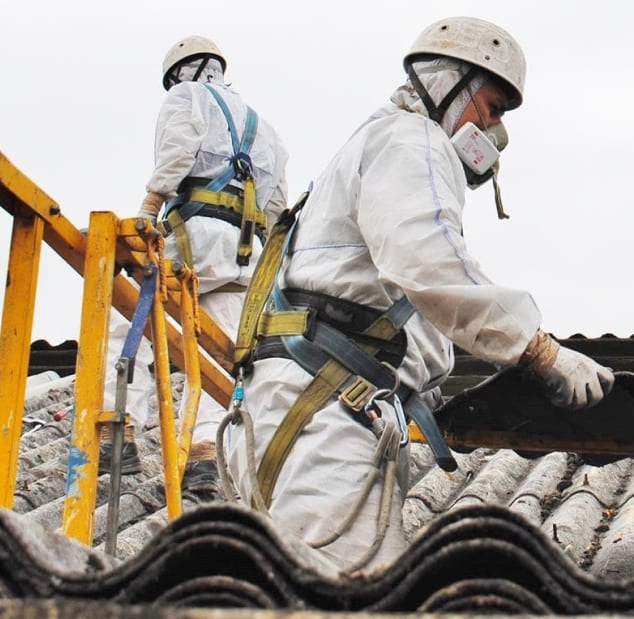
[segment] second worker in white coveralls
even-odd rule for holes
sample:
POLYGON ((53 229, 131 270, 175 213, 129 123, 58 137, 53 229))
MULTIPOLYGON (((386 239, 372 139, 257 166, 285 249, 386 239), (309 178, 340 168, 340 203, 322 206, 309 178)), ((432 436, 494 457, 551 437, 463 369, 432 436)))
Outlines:
MULTIPOLYGON (((165 219, 167 212, 176 211, 184 222, 193 267, 198 277, 200 307, 234 340, 244 295, 263 245, 267 229, 286 206, 287 188, 285 171, 288 155, 276 131, 246 104, 237 92, 223 83, 227 60, 214 42, 202 36, 192 36, 179 41, 168 50, 163 63, 163 86, 168 91, 160 110, 156 126, 155 147, 155 167, 146 186, 147 193, 137 216, 148 218, 155 224, 164 204, 163 219, 165 240, 165 257, 187 261, 180 252, 177 237, 165 219), (254 234, 249 248, 241 245, 241 227, 244 210, 246 174, 251 176, 255 190, 256 216, 253 225, 254 234)), ((217 425, 226 412, 223 406, 203 392, 201 398, 182 488, 204 492, 209 497, 215 496, 217 477, 214 446, 217 425)), ((121 342, 114 342, 111 334, 109 353, 113 365, 121 342)), ((142 425, 144 410, 131 411, 132 425, 142 425)), ((124 473, 126 466, 126 448, 131 455, 137 452, 124 445, 124 473)), ((138 377, 141 382, 147 373, 143 367, 138 377)), ((120 338, 126 334, 119 326, 120 338)))

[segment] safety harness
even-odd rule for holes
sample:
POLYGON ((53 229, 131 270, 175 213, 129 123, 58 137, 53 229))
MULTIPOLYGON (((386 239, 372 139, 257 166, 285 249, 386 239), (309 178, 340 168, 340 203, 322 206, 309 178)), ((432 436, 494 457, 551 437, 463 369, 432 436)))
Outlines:
POLYGON ((432 414, 422 398, 399 384, 396 370, 378 358, 382 350, 390 348, 415 310, 405 296, 384 312, 376 311, 376 318, 360 332, 361 337, 352 339, 329 324, 310 306, 295 305, 288 300, 293 293, 280 289, 277 282, 280 265, 292 238, 298 215, 308 196, 306 192, 291 210, 284 211, 272 229, 247 291, 237 337, 234 357, 238 379, 237 390, 242 390, 241 382, 260 350, 265 349, 269 342, 281 342, 286 354, 267 354, 263 356, 288 356, 313 375, 313 379, 300 395, 277 428, 262 458, 257 473, 258 485, 266 507, 270 506, 275 484, 285 461, 302 431, 316 413, 334 396, 360 421, 379 392, 386 398, 392 398, 398 415, 401 402, 405 402, 401 431, 407 441, 406 415, 411 416, 423 431, 440 466, 446 470, 455 470, 456 464, 439 431, 432 414), (270 298, 275 309, 265 309, 270 298))
POLYGON ((253 236, 257 234, 262 240, 266 226, 266 215, 258 208, 255 189, 255 182, 252 163, 249 154, 257 133, 258 117, 254 110, 247 106, 247 114, 243 131, 240 139, 231 113, 220 93, 209 84, 204 85, 214 98, 224 115, 230 132, 233 154, 225 171, 214 179, 209 180, 205 185, 179 191, 178 195, 167 203, 164 218, 159 224, 159 229, 165 238, 173 232, 176 236, 176 242, 180 258, 191 268, 193 264, 193 257, 189 239, 184 223, 196 214, 225 220, 240 227, 240 237, 236 259, 237 265, 248 266, 252 251, 253 236), (234 179, 243 183, 243 190, 238 190, 229 183, 234 179))

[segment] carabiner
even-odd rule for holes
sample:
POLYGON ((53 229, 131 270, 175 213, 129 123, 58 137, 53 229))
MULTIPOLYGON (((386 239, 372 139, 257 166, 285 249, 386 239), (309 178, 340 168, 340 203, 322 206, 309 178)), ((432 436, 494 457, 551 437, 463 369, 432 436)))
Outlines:
POLYGON ((243 181, 249 178, 253 178, 253 167, 251 159, 249 155, 243 152, 237 152, 231 159, 236 175, 236 180, 243 181))
POLYGON ((383 390, 387 391, 387 395, 378 399, 388 399, 394 396, 398 390, 400 386, 400 378, 397 370, 393 366, 386 362, 381 362, 381 364, 388 369, 394 378, 394 384, 391 390, 383 390))
POLYGON ((364 406, 364 412, 371 421, 381 417, 381 411, 377 404, 377 400, 384 400, 391 397, 392 391, 388 389, 377 389, 371 396, 364 406))
POLYGON ((232 396, 231 409, 233 416, 231 422, 234 426, 240 421, 240 410, 244 397, 244 390, 243 386, 244 376, 244 370, 241 366, 238 371, 238 372, 232 396))
POLYGON ((399 429, 401 433, 401 439, 399 445, 400 447, 404 447, 409 441, 409 434, 406 420, 402 404, 400 399, 396 393, 393 397, 393 406, 397 419, 399 429))

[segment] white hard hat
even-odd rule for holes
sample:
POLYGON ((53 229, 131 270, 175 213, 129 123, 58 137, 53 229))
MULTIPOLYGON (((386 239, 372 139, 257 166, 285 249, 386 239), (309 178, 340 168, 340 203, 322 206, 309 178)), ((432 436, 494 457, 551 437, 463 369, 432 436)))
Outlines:
POLYGON ((219 60, 222 65, 223 73, 226 69, 226 60, 222 53, 216 44, 211 40, 201 36, 190 36, 178 42, 169 49, 164 59, 162 68, 163 78, 163 84, 167 89, 167 78, 169 73, 174 66, 187 58, 199 56, 211 55, 219 60))
POLYGON ((509 86, 509 109, 514 109, 522 103, 526 71, 525 57, 517 41, 505 30, 487 21, 470 17, 451 17, 439 21, 429 26, 421 32, 404 59, 405 70, 418 55, 441 55, 459 59, 485 69, 498 77, 509 86))

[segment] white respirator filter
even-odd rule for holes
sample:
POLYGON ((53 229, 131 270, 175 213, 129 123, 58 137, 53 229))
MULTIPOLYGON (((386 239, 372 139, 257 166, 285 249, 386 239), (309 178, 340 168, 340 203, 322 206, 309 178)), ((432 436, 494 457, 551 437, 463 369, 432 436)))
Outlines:
POLYGON ((487 137, 486 133, 480 129, 472 122, 467 122, 452 136, 451 141, 459 157, 466 166, 478 174, 483 174, 493 166, 498 159, 500 154, 498 150, 491 140, 487 137))

